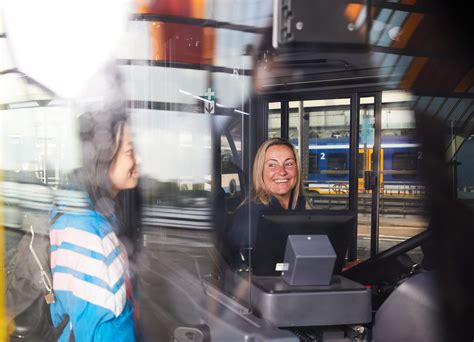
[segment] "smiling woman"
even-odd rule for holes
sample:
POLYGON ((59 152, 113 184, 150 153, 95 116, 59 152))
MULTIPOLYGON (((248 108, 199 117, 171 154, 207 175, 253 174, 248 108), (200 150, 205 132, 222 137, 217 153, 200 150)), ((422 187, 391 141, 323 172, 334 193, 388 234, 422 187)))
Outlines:
POLYGON ((300 193, 301 188, 300 181, 300 163, 298 162, 297 155, 292 144, 286 140, 280 139, 270 139, 263 143, 257 151, 253 168, 252 182, 254 191, 253 200, 269 206, 272 198, 277 199, 282 208, 287 209, 290 207, 290 198, 291 200, 291 208, 295 210, 300 193))
POLYGON ((73 335, 77 341, 110 340, 131 341, 135 340, 134 312, 136 313, 134 292, 129 265, 129 255, 119 234, 124 224, 124 218, 119 201, 119 192, 135 188, 138 181, 138 169, 125 108, 116 106, 107 110, 93 111, 80 115, 80 135, 82 146, 83 167, 75 171, 69 183, 63 186, 70 191, 84 191, 86 198, 86 208, 73 208, 56 203, 52 213, 53 223, 50 228, 51 256, 51 268, 53 276, 53 289, 57 300, 51 304, 51 318, 56 327, 66 313, 70 317, 69 326, 60 337, 59 341, 69 341, 73 335))
POLYGON ((300 164, 298 160, 297 154, 292 144, 286 140, 276 138, 268 140, 261 145, 258 150, 254 161, 252 178, 253 192, 252 196, 236 211, 232 226, 229 231, 228 238, 229 245, 238 259, 245 259, 241 249, 248 249, 254 246, 258 221, 261 211, 268 210, 277 211, 305 209, 307 205, 305 200, 301 195, 301 189, 300 164))
MULTIPOLYGON (((298 165, 296 161, 296 155, 292 147, 282 144, 270 144, 267 148, 264 157, 264 164, 260 179, 260 173, 258 173, 257 181, 263 179, 264 190, 270 195, 276 198, 284 209, 288 209, 290 201, 291 194, 299 180, 299 174, 298 165)), ((297 188, 297 193, 299 192, 297 188)))
POLYGON ((115 195, 120 191, 137 187, 139 171, 138 173, 137 157, 135 156, 134 147, 132 142, 130 130, 128 125, 124 124, 122 128, 123 133, 122 134, 121 142, 119 141, 120 135, 117 136, 117 150, 115 154, 115 157, 112 162, 109 169, 109 177, 111 181, 111 190, 115 195))

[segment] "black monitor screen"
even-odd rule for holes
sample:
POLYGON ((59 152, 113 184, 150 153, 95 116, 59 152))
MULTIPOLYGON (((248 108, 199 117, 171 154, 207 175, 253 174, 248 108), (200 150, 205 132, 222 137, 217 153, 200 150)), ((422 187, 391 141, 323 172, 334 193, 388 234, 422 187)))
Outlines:
POLYGON ((259 276, 278 276, 282 273, 275 270, 276 263, 284 263, 284 256, 288 235, 327 235, 336 253, 336 260, 333 273, 337 274, 340 273, 344 262, 351 235, 352 230, 356 222, 356 215, 350 214, 346 212, 310 210, 308 211, 297 211, 275 212, 267 211, 262 213, 259 219, 256 235, 256 239, 252 254, 251 262, 253 274, 259 276))

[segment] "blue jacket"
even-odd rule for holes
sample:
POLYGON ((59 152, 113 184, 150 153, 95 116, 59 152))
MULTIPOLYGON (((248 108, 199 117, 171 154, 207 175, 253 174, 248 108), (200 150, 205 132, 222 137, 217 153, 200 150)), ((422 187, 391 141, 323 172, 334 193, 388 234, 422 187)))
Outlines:
POLYGON ((71 329, 76 341, 135 341, 135 334, 132 297, 133 293, 130 284, 127 253, 114 232, 110 221, 97 212, 89 209, 82 211, 63 213, 50 228, 51 256, 51 266, 53 277, 53 286, 56 302, 51 305, 51 313, 53 324, 57 327, 65 313, 70 316, 70 322, 58 341, 68 341, 71 329))
MULTIPOLYGON (((237 210, 235 214, 231 228, 228 233, 228 243, 232 249, 236 250, 239 249, 253 247, 255 242, 258 222, 261 213, 268 210, 271 211, 285 211, 276 198, 273 197, 268 205, 253 201, 248 201, 237 210)), ((304 198, 300 196, 298 199, 295 210, 300 210, 305 209, 305 202, 304 198)), ((289 206, 291 208, 292 204, 291 202, 289 206)))

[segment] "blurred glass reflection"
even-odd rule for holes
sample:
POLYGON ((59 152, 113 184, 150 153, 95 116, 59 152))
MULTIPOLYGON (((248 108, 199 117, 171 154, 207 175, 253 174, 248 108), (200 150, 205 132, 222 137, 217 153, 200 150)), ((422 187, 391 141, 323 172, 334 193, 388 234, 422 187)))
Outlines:
MULTIPOLYGON (((328 51, 310 48, 273 50, 269 38, 273 0, 227 0, 133 1, 125 32, 106 33, 114 28, 102 6, 91 11, 104 31, 108 52, 112 41, 119 44, 108 61, 102 54, 87 73, 81 63, 92 60, 91 29, 83 36, 83 19, 71 36, 67 31, 72 25, 64 13, 58 20, 67 22, 60 34, 65 36, 69 47, 45 46, 41 52, 50 73, 56 80, 74 82, 64 87, 46 84, 22 67, 10 47, 8 34, 0 17, 0 223, 4 228, 6 258, 5 265, 8 272, 19 241, 33 226, 37 234, 47 235, 52 206, 65 211, 83 211, 89 204, 87 195, 75 182, 74 175, 82 166, 78 119, 87 110, 102 110, 116 104, 125 104, 140 165, 138 188, 121 193, 120 204, 126 216, 121 238, 129 246, 131 271, 136 277, 140 310, 140 330, 145 339, 156 341, 176 339, 192 331, 206 339, 212 330, 212 340, 274 340, 297 341, 295 334, 264 322, 252 306, 256 303, 250 294, 252 263, 246 260, 234 270, 229 268, 225 240, 235 212, 249 197, 253 156, 260 142, 270 137, 289 138, 302 157, 304 192, 316 209, 347 210, 354 195, 358 195, 358 247, 354 256, 364 260, 369 254, 373 190, 364 188, 365 172, 373 170, 375 109, 373 91, 381 93, 381 181, 380 250, 385 250, 425 230, 427 225, 423 201, 426 192, 418 171, 422 159, 418 144, 411 146, 415 133, 414 112, 422 111, 451 123, 451 141, 448 151, 459 162, 457 192, 459 197, 472 206, 474 190, 472 175, 472 96, 462 99, 462 93, 443 96, 445 81, 432 82, 430 69, 451 70, 454 63, 423 69, 430 62, 423 47, 414 56, 403 50, 423 15, 379 7, 374 8, 374 22, 368 39, 376 49, 362 52, 328 51), (349 148, 352 134, 359 134, 359 163, 351 163, 349 148), (413 84, 431 87, 435 96, 413 94, 410 90, 413 84), (356 184, 349 193, 350 167, 355 167, 356 184), (399 29, 414 16, 417 22, 412 31, 399 29), (359 132, 354 131, 354 109, 358 108, 359 132), (71 77, 71 70, 84 83, 81 88, 71 77), (71 89, 80 87, 80 94, 70 100, 71 89), (353 103, 352 90, 360 101, 353 103)), ((369 12, 357 5, 360 25, 369 12)), ((417 250, 409 256, 418 262, 424 256, 417 250)), ((9 308, 9 316, 17 315, 15 308, 9 308)), ((42 61, 30 52, 29 58, 42 61)), ((28 26, 27 33, 35 30, 34 26, 28 26)))
MULTIPOLYGON (((57 35, 65 36, 69 47, 53 50, 54 39, 43 49, 45 77, 21 67, 10 47, 7 35, 0 35, 0 151, 2 223, 5 229, 6 267, 12 259, 21 238, 28 235, 30 226, 39 234, 47 235, 52 206, 63 211, 82 211, 89 205, 87 195, 75 182, 75 174, 82 166, 78 119, 87 110, 101 110, 121 101, 126 101, 130 117, 136 151, 140 161, 139 189, 123 193, 121 200, 127 214, 126 230, 122 239, 136 245, 130 256, 132 271, 136 275, 141 313, 142 335, 153 340, 167 339, 175 326, 200 324, 204 316, 209 315, 218 320, 235 321, 237 316, 209 296, 214 289, 216 267, 225 267, 216 251, 216 231, 224 230, 222 218, 234 210, 244 198, 244 186, 249 183, 242 172, 245 155, 243 144, 243 115, 252 90, 253 47, 260 39, 259 29, 270 21, 271 1, 210 3, 189 0, 189 6, 174 6, 172 2, 158 6, 137 2, 114 56, 104 64, 102 54, 87 71, 84 62, 93 60, 91 36, 68 32, 74 22, 67 23, 57 35), (230 30, 200 26, 201 22, 179 23, 160 22, 160 15, 210 19, 231 22, 230 30), (214 116, 206 112, 201 98, 207 98, 213 92, 214 116), (215 212, 216 203, 224 204, 222 212, 215 212), (65 82, 63 86, 49 82, 51 78, 65 82), (215 164, 221 156, 220 171, 215 164), (73 92, 75 97, 66 101, 62 96, 71 97, 73 92)), ((109 19, 101 13, 102 6, 94 10, 94 18, 100 17, 103 24, 109 19)), ((15 40, 14 49, 20 44, 29 49, 37 45, 15 40)), ((224 299, 243 312, 248 309, 230 299, 224 299)), ((115 32, 104 47, 108 50, 119 32, 115 32)), ((228 335, 225 330, 214 333, 215 338, 228 335)), ((56 19, 60 23, 69 17, 62 13, 56 19)), ((52 37, 39 31, 42 40, 52 37)), ((10 316, 18 313, 10 307, 10 316)))

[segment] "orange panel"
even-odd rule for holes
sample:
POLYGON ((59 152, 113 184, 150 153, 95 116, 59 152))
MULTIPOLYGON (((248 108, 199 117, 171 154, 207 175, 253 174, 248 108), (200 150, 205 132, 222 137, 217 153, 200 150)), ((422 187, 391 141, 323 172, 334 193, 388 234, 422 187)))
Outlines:
POLYGON ((164 44, 164 40, 162 34, 163 28, 162 30, 162 25, 164 25, 164 23, 158 22, 154 22, 150 24, 150 31, 152 50, 152 54, 151 59, 156 60, 164 60, 165 58, 165 51, 163 48, 164 44))
POLYGON ((209 33, 209 29, 198 27, 191 25, 187 25, 171 23, 154 23, 150 26, 152 42, 152 58, 156 60, 164 60, 176 62, 196 63, 200 64, 209 60, 209 56, 213 56, 213 51, 209 51, 210 47, 213 47, 213 42, 206 42, 207 39, 214 41, 214 35, 209 33), (206 52, 206 59, 203 53, 206 52), (205 49, 207 46, 207 52, 205 49))
POLYGON ((137 5, 139 13, 154 14, 159 14, 173 16, 177 16, 192 17, 193 12, 198 12, 194 7, 194 1, 192 0, 136 0, 137 5))
POLYGON ((401 83, 401 86, 406 89, 410 89, 413 85, 416 79, 420 72, 423 68, 428 60, 428 58, 424 57, 416 57, 412 62, 410 66, 405 74, 401 83))
POLYGON ((469 90, 469 88, 473 85, 474 81, 474 68, 469 71, 456 87, 454 91, 454 92, 459 93, 465 92, 469 90))
POLYGON ((398 38, 392 42, 392 47, 397 48, 404 48, 413 34, 417 27, 423 19, 424 15, 419 13, 411 13, 405 21, 401 28, 400 34, 398 38))
POLYGON ((344 13, 344 15, 348 21, 353 22, 355 22, 361 11, 363 7, 363 5, 362 4, 350 3, 346 6, 344 13))
POLYGON ((203 29, 203 41, 202 58, 203 62, 211 64, 213 63, 215 51, 215 44, 216 38, 215 40, 216 32, 214 28, 212 28, 207 27, 203 29))
MULTIPOLYGON (((174 62, 180 62, 197 64, 212 63, 215 49, 215 29, 191 25, 172 23, 155 22, 150 24, 150 31, 152 51, 151 59, 156 60, 162 60, 174 62)), ((151 1, 141 0, 136 0, 138 12, 148 14, 158 14, 170 16, 193 18, 203 18, 205 15, 204 11, 205 7, 205 0, 155 0, 151 1)))
POLYGON ((205 0, 193 0, 192 3, 191 13, 191 17, 196 18, 204 18, 205 13, 204 12, 205 4, 205 0))

